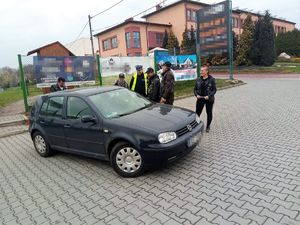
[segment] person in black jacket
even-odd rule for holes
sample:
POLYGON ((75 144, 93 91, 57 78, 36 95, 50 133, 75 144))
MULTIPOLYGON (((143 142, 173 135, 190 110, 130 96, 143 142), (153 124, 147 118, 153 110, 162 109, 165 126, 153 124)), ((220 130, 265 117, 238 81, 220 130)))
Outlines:
POLYGON ((59 77, 57 83, 58 84, 53 84, 50 88, 50 92, 54 92, 64 90, 66 90, 65 83, 65 79, 63 77, 59 77))
POLYGON ((197 79, 194 90, 195 97, 197 98, 196 106, 197 122, 201 121, 200 120, 200 116, 202 112, 204 105, 206 106, 207 119, 206 132, 210 132, 210 126, 212 121, 213 115, 212 110, 213 112, 214 99, 215 101, 214 94, 215 96, 217 90, 216 88, 215 79, 210 75, 209 74, 208 67, 204 65, 201 69, 201 77, 197 79))
POLYGON ((155 102, 159 103, 160 101, 160 80, 157 74, 155 74, 154 69, 150 67, 149 67, 146 72, 148 75, 148 99, 155 102))
POLYGON ((160 102, 162 104, 166 104, 173 105, 174 99, 175 81, 174 75, 171 69, 171 63, 167 61, 162 66, 163 71, 162 74, 162 78, 160 86, 160 93, 161 97, 160 102))

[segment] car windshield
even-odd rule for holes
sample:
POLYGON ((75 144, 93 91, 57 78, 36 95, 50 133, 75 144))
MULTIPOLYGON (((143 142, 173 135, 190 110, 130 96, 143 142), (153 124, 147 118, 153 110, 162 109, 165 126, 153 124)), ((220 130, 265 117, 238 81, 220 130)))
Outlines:
POLYGON ((150 101, 138 94, 127 89, 118 89, 116 90, 110 91, 89 96, 89 98, 95 105, 101 113, 105 118, 114 118, 118 117, 125 116, 148 107, 153 104, 150 101))

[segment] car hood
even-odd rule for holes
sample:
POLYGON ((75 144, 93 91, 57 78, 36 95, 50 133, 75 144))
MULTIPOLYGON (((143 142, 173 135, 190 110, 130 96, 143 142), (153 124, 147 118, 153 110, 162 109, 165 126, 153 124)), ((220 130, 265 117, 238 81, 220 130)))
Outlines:
POLYGON ((125 116, 119 118, 113 119, 121 125, 127 125, 133 128, 135 127, 139 129, 144 129, 159 132, 175 131, 182 128, 195 120, 195 112, 183 108, 160 104, 155 104, 147 108, 125 116))

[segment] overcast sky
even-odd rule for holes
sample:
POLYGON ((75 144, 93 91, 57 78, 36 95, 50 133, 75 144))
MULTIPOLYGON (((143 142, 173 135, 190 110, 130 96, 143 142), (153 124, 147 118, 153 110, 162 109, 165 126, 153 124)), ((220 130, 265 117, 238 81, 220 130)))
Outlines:
MULTIPOLYGON (((0 39, 0 67, 6 66, 17 67, 17 54, 22 54, 26 55, 28 51, 32 50, 52 42, 59 41, 64 44, 74 41, 86 23, 88 15, 94 15, 103 10, 120 1, 121 0, 112 0, 108 1, 100 0, 87 0, 83 1, 65 0, 42 0, 2 0, 0 10, 0 28, 1 32, 0 39)), ((272 15, 276 15, 297 23, 296 27, 300 28, 300 16, 299 12, 300 6, 300 0, 287 0, 283 1, 265 0, 233 0, 233 7, 245 8, 263 11, 269 9, 272 15)), ((136 14, 155 5, 160 0, 149 0, 145 1, 137 0, 125 0, 109 11, 92 19, 92 26, 96 33, 100 29, 123 21, 127 18, 136 14)), ((202 0, 202 2, 209 3, 215 3, 220 1, 208 0, 202 0)), ((87 37, 89 33, 87 26, 82 36, 87 37)), ((169 4, 177 0, 167 0, 165 4, 169 4)))

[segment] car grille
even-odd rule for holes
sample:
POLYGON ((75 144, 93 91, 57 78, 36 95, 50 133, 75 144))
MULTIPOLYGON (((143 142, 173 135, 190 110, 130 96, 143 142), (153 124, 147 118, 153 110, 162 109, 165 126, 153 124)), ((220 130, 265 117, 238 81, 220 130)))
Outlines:
MULTIPOLYGON (((178 137, 179 137, 185 134, 190 132, 189 128, 188 130, 188 125, 184 127, 176 131, 177 138, 178 137)), ((190 125, 193 130, 198 124, 195 119, 193 122, 189 124, 190 125)))

